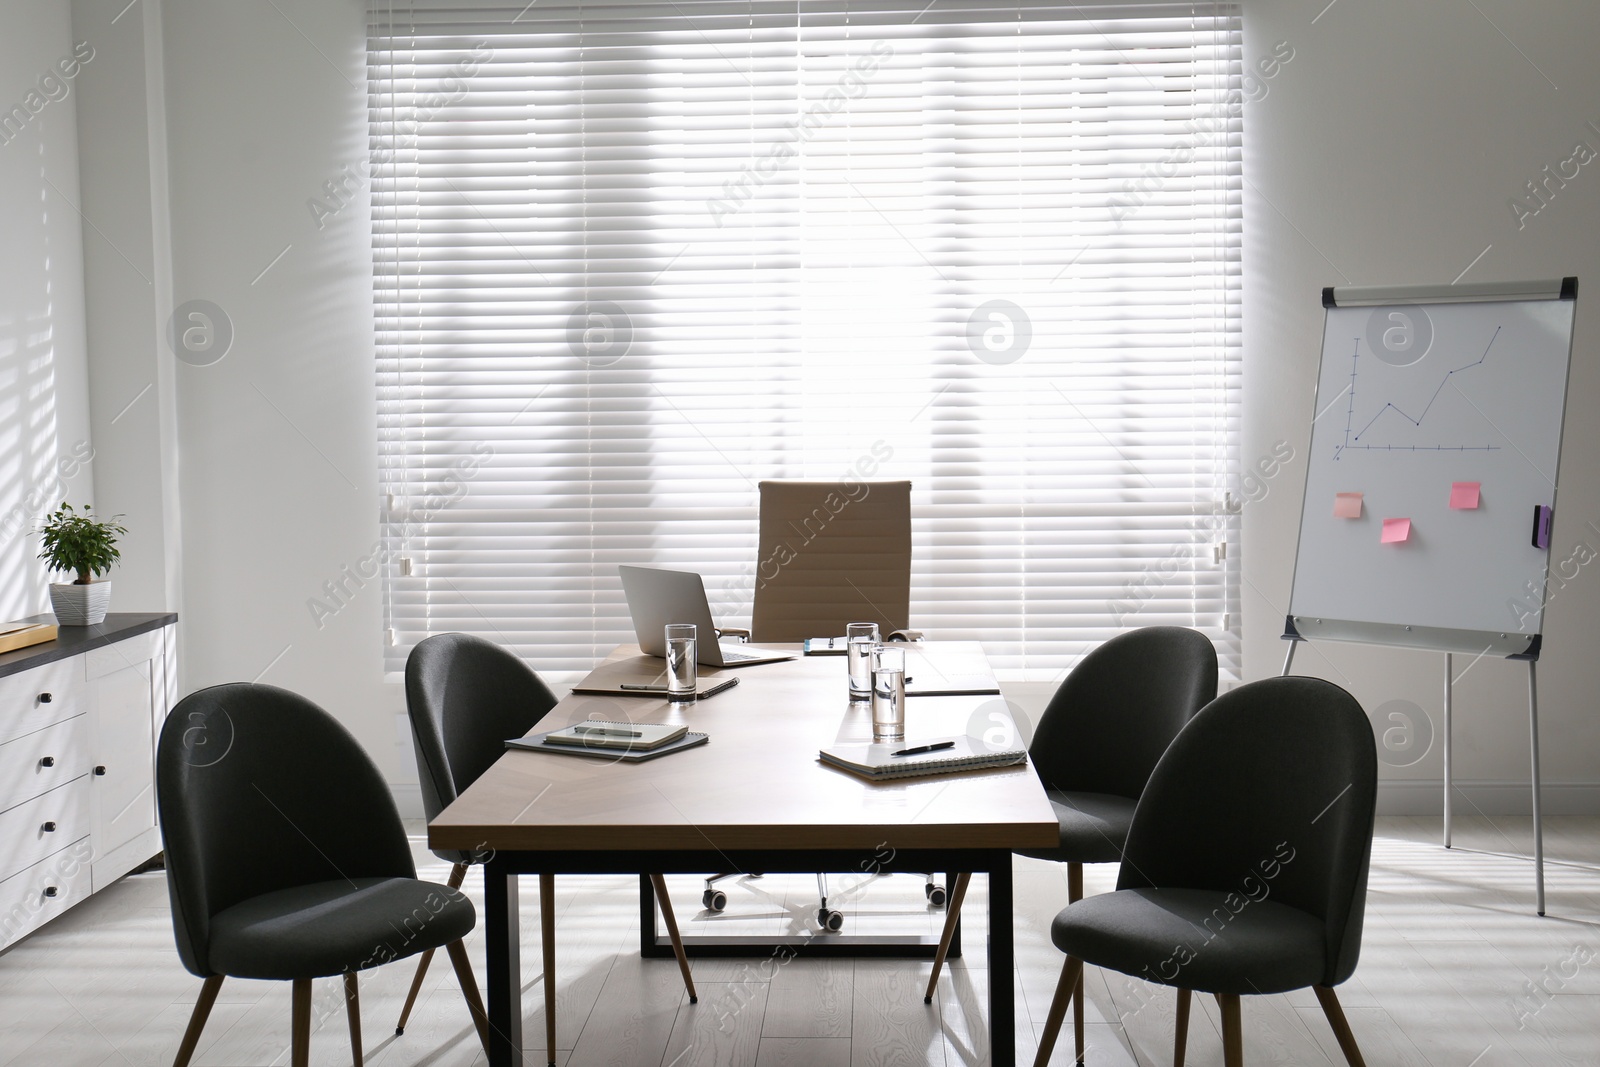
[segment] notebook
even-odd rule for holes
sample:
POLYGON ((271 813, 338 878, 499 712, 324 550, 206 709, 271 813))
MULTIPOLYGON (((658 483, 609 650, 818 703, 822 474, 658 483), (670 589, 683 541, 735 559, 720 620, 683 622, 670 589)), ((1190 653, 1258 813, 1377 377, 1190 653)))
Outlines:
POLYGON ((820 750, 819 757, 825 762, 873 781, 932 775, 974 769, 1010 766, 1026 763, 1027 754, 1023 749, 994 749, 977 739, 964 735, 956 737, 930 738, 883 744, 842 744, 820 750), (937 751, 896 757, 896 751, 952 741, 954 746, 937 751))

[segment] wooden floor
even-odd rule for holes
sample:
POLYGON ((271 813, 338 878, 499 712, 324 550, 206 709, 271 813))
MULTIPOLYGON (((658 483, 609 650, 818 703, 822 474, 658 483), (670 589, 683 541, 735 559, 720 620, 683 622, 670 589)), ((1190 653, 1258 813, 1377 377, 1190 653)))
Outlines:
MULTIPOLYGON (((1460 820, 1452 853, 1437 846, 1437 819, 1384 818, 1377 829, 1362 964, 1339 994, 1370 1066, 1600 1065, 1600 818, 1547 819, 1549 917, 1532 915, 1526 819, 1460 820)), ((673 962, 638 960, 636 879, 571 877, 558 880, 558 1061, 566 1065, 879 1067, 987 1063, 983 885, 976 879, 966 908, 969 955, 951 968, 932 1007, 921 1003, 927 963, 792 961, 780 966, 730 961, 697 962, 700 1004, 689 1006, 673 962)), ((0 957, 0 1064, 141 1067, 170 1064, 200 983, 181 969, 174 950, 163 874, 130 876, 0 957)), ((482 1062, 459 991, 441 958, 403 1038, 391 1035, 412 963, 396 963, 361 977, 368 1064, 459 1067, 482 1062)), ((1168 990, 1091 969, 1088 973, 1090 1065, 1105 1067, 1170 1064, 1174 998, 1168 990)), ((1019 1057, 1030 1063, 1061 960, 1046 933, 1066 894, 1064 873, 1051 865, 1018 859, 1016 922, 1019 1057)), ((290 993, 283 983, 226 982, 195 1061, 203 1066, 287 1063, 290 993)), ((1250 1065, 1343 1063, 1311 992, 1244 1000, 1245 1058, 1250 1065)), ((697 879, 672 880, 681 919, 694 928, 783 929, 805 922, 816 901, 811 878, 776 876, 729 886, 730 907, 722 919, 700 913, 697 879)), ((845 876, 833 885, 850 930, 932 928, 939 921, 914 878, 871 879, 845 876)), ((335 979, 317 983, 312 1063, 350 1064, 342 1004, 335 979)), ((529 1041, 543 1040, 536 892, 523 892, 529 1041)), ((1222 1063, 1216 1005, 1197 997, 1188 1062, 1203 1067, 1222 1063)), ((1116 873, 1109 866, 1087 868, 1086 893, 1110 890, 1116 873)), ((415 838, 423 875, 444 881, 447 867, 422 849, 415 838)), ((1070 1033, 1053 1062, 1070 1063, 1070 1033)), ((465 888, 480 898, 482 881, 474 872, 465 888)))

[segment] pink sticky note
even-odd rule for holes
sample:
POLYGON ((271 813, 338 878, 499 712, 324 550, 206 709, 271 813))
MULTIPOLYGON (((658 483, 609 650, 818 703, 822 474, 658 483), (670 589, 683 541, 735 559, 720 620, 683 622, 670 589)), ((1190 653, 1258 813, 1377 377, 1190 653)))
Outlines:
POLYGON ((1453 509, 1475 509, 1479 508, 1480 488, 1481 482, 1453 482, 1449 505, 1453 509))
POLYGON ((1381 543, 1399 543, 1406 542, 1409 537, 1411 522, 1410 518, 1387 518, 1383 520, 1381 543))
POLYGON ((1335 504, 1333 513, 1334 517, 1350 519, 1359 519, 1362 513, 1363 499, 1363 492, 1338 492, 1336 496, 1335 504))

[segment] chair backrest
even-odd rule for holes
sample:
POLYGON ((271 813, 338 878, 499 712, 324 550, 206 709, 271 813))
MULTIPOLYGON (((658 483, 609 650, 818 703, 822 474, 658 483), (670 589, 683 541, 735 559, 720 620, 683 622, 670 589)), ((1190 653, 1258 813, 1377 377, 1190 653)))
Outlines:
MULTIPOLYGON (((412 730, 425 814, 430 821, 505 753, 505 740, 526 734, 557 704, 557 697, 519 656, 488 640, 459 632, 430 636, 417 644, 408 658, 405 675, 406 702, 412 730)), ((451 862, 473 862, 472 853, 435 849, 435 854, 451 862)))
POLYGON ((1166 747, 1192 717, 1216 696, 1218 673, 1216 651, 1207 636, 1186 627, 1145 627, 1115 636, 1090 652, 1074 667, 1047 706, 1030 744, 1030 760, 1046 786, 1063 790, 1102 793, 1137 799, 1166 747))
POLYGON ((208 977, 211 917, 234 904, 268 892, 320 882, 359 877, 416 877, 407 837, 387 783, 355 737, 331 715, 304 697, 269 685, 234 683, 205 688, 182 699, 167 716, 157 747, 156 787, 174 925, 181 960, 191 973, 208 977))
POLYGON ((751 631, 755 642, 793 642, 811 637, 842 636, 849 621, 876 622, 883 634, 908 627, 911 550, 910 481, 764 481, 759 483, 760 505, 757 566, 751 631))
MULTIPOLYGON (((1118 889, 1148 887, 1206 889, 1236 893, 1241 910, 1268 898, 1318 917, 1326 924, 1326 972, 1321 985, 1334 986, 1352 974, 1359 954, 1376 802, 1377 762, 1373 730, 1359 703, 1339 686, 1313 677, 1282 677, 1242 685, 1211 702, 1180 733, 1156 767, 1135 812, 1119 877, 1118 889)), ((1224 930, 1229 917, 1221 915, 1216 924, 1224 930)))

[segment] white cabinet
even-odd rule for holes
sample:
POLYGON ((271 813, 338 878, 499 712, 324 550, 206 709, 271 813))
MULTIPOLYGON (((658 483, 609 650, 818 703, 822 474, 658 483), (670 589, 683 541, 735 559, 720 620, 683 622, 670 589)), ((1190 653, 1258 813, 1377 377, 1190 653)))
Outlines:
POLYGON ((0 656, 0 949, 155 856, 161 850, 154 791, 154 745, 170 703, 175 681, 175 615, 114 614, 95 627, 62 627, 57 641, 0 656))

